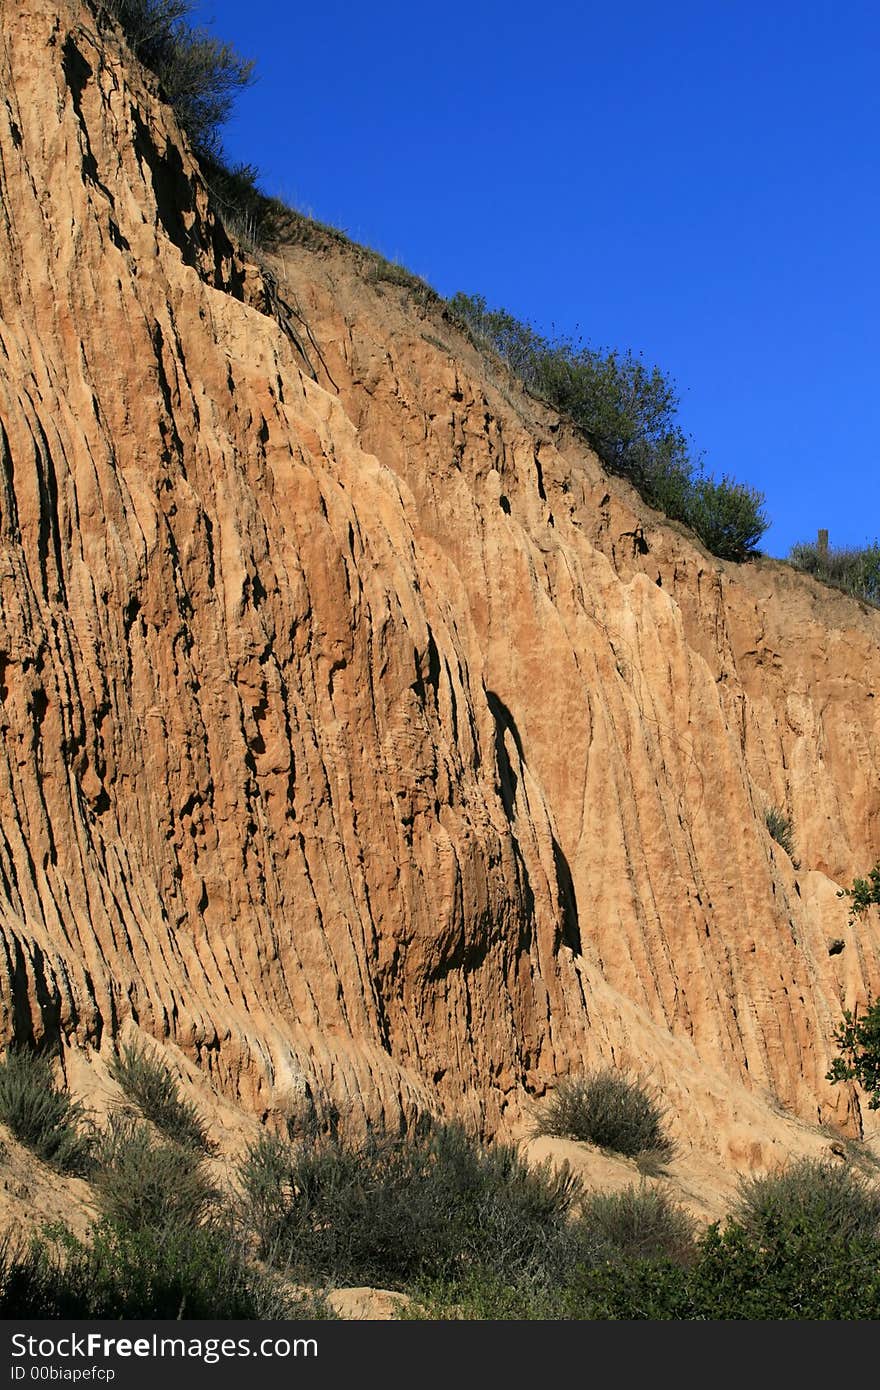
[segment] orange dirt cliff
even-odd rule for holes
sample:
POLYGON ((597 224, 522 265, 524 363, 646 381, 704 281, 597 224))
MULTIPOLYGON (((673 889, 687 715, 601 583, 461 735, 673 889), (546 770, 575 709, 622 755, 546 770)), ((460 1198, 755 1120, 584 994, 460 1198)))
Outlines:
POLYGON ((722 563, 605 473, 580 439, 462 337, 435 298, 384 278, 371 257, 292 218, 288 243, 262 259, 240 251, 211 210, 204 183, 156 83, 128 55, 114 26, 74 0, 3 3, 0 70, 0 1023, 1 1040, 57 1038, 72 1063, 99 1076, 118 1035, 140 1029, 172 1053, 218 1104, 263 1117, 326 1104, 391 1122, 430 1109, 516 1133, 532 1102, 561 1076, 607 1060, 647 1073, 664 1092, 679 1145, 733 1168, 753 1168, 819 1145, 818 1122, 858 1133, 855 1097, 825 1081, 841 1010, 880 990, 877 921, 851 928, 837 891, 872 864, 880 848, 880 614, 773 561, 722 563), (791 812, 799 868, 766 832, 767 808, 791 812))

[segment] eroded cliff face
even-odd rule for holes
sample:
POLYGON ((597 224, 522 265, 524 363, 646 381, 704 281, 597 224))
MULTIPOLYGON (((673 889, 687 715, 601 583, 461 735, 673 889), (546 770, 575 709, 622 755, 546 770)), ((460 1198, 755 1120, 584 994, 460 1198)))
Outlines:
POLYGON ((365 274, 363 258, 339 244, 287 246, 266 271, 233 249, 155 85, 75 0, 3 6, 0 100, 0 922, 3 1037, 58 1036, 75 1056, 98 1059, 134 1025, 185 1057, 215 1092, 258 1114, 326 1103, 386 1117, 438 1108, 509 1127, 555 1077, 607 1058, 648 1071, 666 1092, 679 1138, 744 1167, 812 1142, 807 1123, 858 1124, 850 1096, 824 1082, 839 1012, 880 988, 877 924, 849 928, 836 890, 878 857, 878 615, 769 561, 726 566, 608 477, 576 438, 475 351, 433 305, 365 274), (800 868, 769 838, 763 821, 769 804, 792 811, 800 868), (272 307, 277 289, 309 322, 306 356, 272 307))

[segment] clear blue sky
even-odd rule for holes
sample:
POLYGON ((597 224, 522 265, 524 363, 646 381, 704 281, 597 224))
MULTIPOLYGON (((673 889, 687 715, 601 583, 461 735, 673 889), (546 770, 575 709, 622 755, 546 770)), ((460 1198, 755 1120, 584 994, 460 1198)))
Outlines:
POLYGON ((777 556, 826 525, 833 545, 861 544, 880 535, 880 9, 875 0, 642 0, 518 5, 491 0, 369 5, 333 0, 288 5, 272 0, 204 0, 192 16, 256 61, 257 83, 240 97, 225 140, 230 157, 259 165, 264 188, 424 275, 444 296, 463 288, 548 330, 581 334, 594 346, 632 347, 677 380, 683 425, 714 474, 728 473, 765 491, 773 524, 762 545, 777 556))

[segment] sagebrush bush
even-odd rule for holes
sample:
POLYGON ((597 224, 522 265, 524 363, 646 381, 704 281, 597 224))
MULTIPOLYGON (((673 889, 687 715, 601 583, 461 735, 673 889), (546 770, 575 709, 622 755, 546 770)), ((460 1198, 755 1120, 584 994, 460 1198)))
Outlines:
POLYGON ((91 1170, 95 1146, 95 1130, 82 1104, 71 1098, 66 1089, 56 1084, 50 1058, 22 1048, 9 1051, 0 1064, 0 1117, 17 1139, 44 1161, 59 1170, 84 1176, 91 1170))
POLYGON ((589 1237, 569 1216, 581 1188, 569 1172, 532 1171, 514 1149, 501 1145, 485 1150, 457 1126, 443 1125, 417 1136, 390 1136, 373 1133, 361 1144, 345 1144, 337 1137, 310 1137, 287 1148, 277 1140, 262 1140, 252 1147, 239 1173, 248 1221, 259 1234, 262 1254, 298 1276, 400 1287, 488 1264, 502 1271, 509 1280, 540 1282, 570 1263, 589 1257, 589 1237))
POLYGON ((631 1259, 668 1259, 679 1262, 688 1262, 695 1254, 695 1223, 688 1213, 657 1187, 637 1186, 633 1184, 617 1192, 593 1192, 584 1199, 581 1209, 581 1219, 597 1241, 606 1242, 621 1255, 631 1259))
POLYGON ((93 1180, 102 1212, 112 1222, 130 1230, 159 1229, 171 1225, 197 1226, 216 1208, 218 1193, 206 1172, 202 1156, 194 1149, 159 1141, 144 1122, 125 1115, 112 1115, 97 1152, 97 1165, 93 1180))
POLYGON ((324 1318, 330 1315, 321 1300, 295 1294, 270 1272, 254 1266, 247 1257, 238 1234, 228 1223, 193 1228, 189 1226, 127 1229, 103 1221, 83 1241, 62 1228, 39 1239, 8 1238, 0 1244, 0 1315, 6 1318, 73 1319, 281 1319, 324 1318))
POLYGON ((205 1122, 192 1102, 181 1097, 178 1083, 160 1060, 134 1043, 122 1047, 110 1064, 110 1072, 129 1100, 135 1104, 144 1116, 179 1145, 211 1154, 216 1147, 208 1136, 205 1122))
POLYGON ((770 524, 763 510, 765 497, 757 490, 727 477, 717 480, 701 476, 695 479, 685 502, 681 519, 689 525, 712 553, 722 558, 741 561, 757 551, 758 542, 770 524))
POLYGON ((559 1083, 538 1115, 536 1125, 537 1133, 577 1139, 628 1156, 649 1152, 666 1159, 672 1156, 674 1146, 663 1130, 664 1109, 655 1090, 613 1068, 602 1068, 586 1075, 565 1079, 559 1083))
POLYGON ((256 1236, 260 1257, 268 1257, 277 1241, 282 1238, 286 1215, 295 1197, 293 1159, 290 1143, 270 1134, 262 1134, 248 1149, 239 1165, 238 1174, 246 1223, 256 1236))
POLYGON ((779 1173, 748 1179, 742 1183, 733 1213, 736 1220, 750 1235, 760 1240, 778 1240, 795 1231, 846 1241, 859 1239, 880 1240, 880 1188, 847 1165, 823 1159, 803 1158, 779 1173))

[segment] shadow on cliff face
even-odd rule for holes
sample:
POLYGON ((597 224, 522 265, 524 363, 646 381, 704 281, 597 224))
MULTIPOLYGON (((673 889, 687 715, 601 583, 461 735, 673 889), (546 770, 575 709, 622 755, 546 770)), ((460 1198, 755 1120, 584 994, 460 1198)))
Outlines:
POLYGON ((159 219, 168 236, 181 252, 187 264, 195 265, 193 238, 187 227, 187 219, 192 219, 196 211, 193 189, 184 167, 180 151, 176 145, 169 144, 164 155, 159 152, 148 126, 136 109, 132 108, 135 137, 135 151, 141 165, 146 164, 150 171, 159 219))
MULTIPOLYGON (((515 806, 518 778, 510 759, 505 742, 505 734, 509 733, 516 749, 520 764, 524 766, 525 760, 521 738, 510 710, 493 691, 486 690, 486 699, 495 722, 495 752, 501 799, 509 822, 513 826, 516 816, 515 806)), ((555 836, 551 834, 560 918, 554 946, 566 945, 576 954, 581 954, 581 941, 577 903, 573 880, 567 859, 555 836)), ((515 838, 516 851, 531 912, 534 905, 534 897, 529 882, 528 872, 515 838)))
POLYGON ((112 204, 114 200, 108 189, 98 178, 98 166, 92 149, 87 125, 83 113, 81 100, 84 89, 93 75, 93 69, 77 47, 72 37, 68 35, 63 48, 62 64, 66 83, 70 92, 74 110, 80 125, 82 146, 82 176, 99 187, 112 204))
POLYGON ((132 117, 135 133, 134 147, 140 163, 150 170, 156 207, 161 225, 182 256, 185 263, 195 269, 206 282, 240 300, 244 297, 242 275, 236 264, 235 250, 220 220, 210 215, 206 220, 199 216, 194 186, 177 145, 169 142, 164 152, 160 151, 148 126, 133 106, 132 117))
MULTIPOLYGON (((11 986, 9 999, 5 1009, 7 1033, 14 1044, 51 1049, 60 1045, 62 1004, 61 991, 46 956, 36 943, 23 943, 16 934, 0 931, 0 953, 5 956, 6 975, 11 986)), ((0 888, 6 889, 8 885, 0 881, 0 888)))

